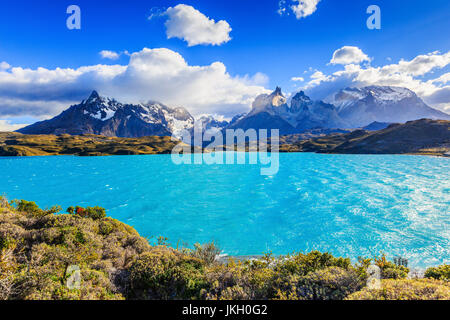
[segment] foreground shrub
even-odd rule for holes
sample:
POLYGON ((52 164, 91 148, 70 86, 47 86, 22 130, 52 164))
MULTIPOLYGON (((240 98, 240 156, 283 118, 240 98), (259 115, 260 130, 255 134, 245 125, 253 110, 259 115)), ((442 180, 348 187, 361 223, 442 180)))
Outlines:
POLYGON ((93 220, 98 220, 106 217, 106 211, 104 208, 96 206, 97 207, 87 207, 85 208, 77 206, 75 207, 68 207, 67 212, 71 214, 75 214, 81 217, 95 219, 93 220))
POLYGON ((75 299, 215 299, 243 300, 248 299, 288 299, 337 300, 346 298, 363 299, 448 299, 449 285, 449 265, 428 269, 425 276, 441 280, 404 280, 408 272, 406 259, 397 258, 393 264, 383 256, 374 261, 381 268, 383 278, 393 278, 383 281, 383 288, 379 290, 368 290, 365 286, 368 266, 372 263, 372 259, 361 259, 354 265, 346 258, 336 258, 330 254, 316 251, 277 257, 267 253, 263 258, 238 261, 231 259, 226 263, 219 263, 215 258, 220 251, 213 243, 202 245, 197 244, 193 250, 170 248, 166 238, 158 238, 158 245, 153 247, 130 226, 108 217, 104 209, 99 207, 70 207, 67 214, 50 214, 57 212, 58 206, 48 210, 41 210, 35 203, 21 200, 9 203, 4 197, 0 197, 0 299, 44 299, 48 300, 75 299), (71 273, 77 267, 81 275, 76 281, 80 286, 69 286, 74 280, 71 273))
POLYGON ((350 294, 359 290, 365 285, 364 279, 359 277, 358 273, 352 269, 346 270, 339 267, 328 267, 328 268, 312 272, 299 280, 296 287, 297 289, 297 296, 299 299, 312 300, 342 300, 350 294))
POLYGON ((450 281, 450 265, 440 265, 442 266, 434 267, 427 268, 424 275, 425 278, 431 278, 435 279, 440 280, 450 281))
POLYGON ((313 251, 306 254, 300 253, 293 255, 288 256, 280 263, 275 266, 275 271, 284 274, 290 274, 302 276, 306 275, 311 272, 312 272, 329 267, 339 267, 345 269, 351 268, 351 262, 349 258, 336 258, 328 253, 322 253, 318 251, 313 251))
POLYGON ((442 281, 426 279, 402 280, 395 280, 390 279, 386 280, 382 280, 382 289, 371 289, 365 288, 358 292, 352 294, 346 299, 351 300, 446 300, 450 299, 450 287, 449 283, 442 281))
POLYGON ((206 292, 204 298, 210 300, 239 300, 262 299, 266 299, 270 296, 267 286, 272 278, 273 271, 265 266, 260 265, 256 266, 251 262, 247 261, 246 263, 238 262, 231 260, 226 264, 216 264, 209 267, 206 272, 206 276, 207 280, 210 285, 208 292, 206 292))
POLYGON ((12 206, 2 205, 2 212, 0 216, 0 299, 50 299, 54 300, 67 299, 122 299, 127 288, 126 271, 135 257, 150 248, 147 241, 139 236, 133 228, 111 218, 102 218, 105 209, 87 209, 88 215, 84 217, 74 214, 63 214, 55 215, 39 208, 33 203, 25 201, 14 201, 12 206), (72 265, 78 266, 82 274, 80 289, 69 289, 66 284, 68 267, 72 265))
POLYGON ((196 258, 185 255, 173 249, 164 247, 157 247, 148 252, 142 253, 133 263, 129 269, 130 273, 131 297, 141 299, 199 299, 201 290, 207 287, 204 275, 204 266, 202 261, 196 258))
POLYGON ((328 253, 322 253, 315 251, 306 254, 300 253, 285 257, 277 258, 267 255, 261 260, 247 261, 243 263, 232 261, 225 266, 218 266, 208 269, 207 276, 208 280, 212 285, 207 295, 207 299, 312 299, 316 300, 337 299, 343 299, 349 294, 361 289, 364 285, 366 280, 366 273, 352 266, 349 259, 337 258, 328 253))
POLYGON ((203 245, 196 243, 194 246, 194 250, 190 251, 190 255, 199 259, 203 261, 207 264, 211 264, 215 262, 216 261, 216 257, 220 254, 221 250, 216 246, 214 242, 210 242, 203 245))
POLYGON ((19 212, 25 213, 31 215, 35 217, 40 217, 56 213, 60 211, 62 207, 56 206, 52 207, 51 209, 45 210, 40 209, 36 203, 31 201, 21 200, 13 200, 11 203, 16 209, 19 212))
POLYGON ((374 257, 375 264, 381 269, 381 275, 382 279, 404 279, 408 276, 409 270, 404 264, 408 262, 404 263, 404 259, 396 257, 395 260, 397 263, 392 262, 387 260, 384 254, 380 257, 374 257))

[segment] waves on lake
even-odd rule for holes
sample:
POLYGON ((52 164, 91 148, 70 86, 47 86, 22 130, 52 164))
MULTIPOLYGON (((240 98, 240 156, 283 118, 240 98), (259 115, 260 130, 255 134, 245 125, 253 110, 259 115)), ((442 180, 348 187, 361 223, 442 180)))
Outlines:
POLYGON ((320 250, 355 259, 359 256, 372 256, 384 251, 390 257, 399 255, 408 258, 413 267, 450 263, 450 159, 433 157, 381 155, 324 155, 304 153, 280 154, 280 168, 277 175, 261 177, 259 165, 174 165, 169 155, 90 157, 57 156, 53 157, 0 158, 0 192, 10 197, 36 201, 42 208, 58 204, 65 208, 71 205, 92 206, 98 205, 106 208, 109 215, 135 227, 144 236, 151 237, 166 236, 172 245, 182 244, 191 246, 196 242, 202 243, 214 240, 228 255, 255 255, 271 251, 276 255, 300 251, 320 250))

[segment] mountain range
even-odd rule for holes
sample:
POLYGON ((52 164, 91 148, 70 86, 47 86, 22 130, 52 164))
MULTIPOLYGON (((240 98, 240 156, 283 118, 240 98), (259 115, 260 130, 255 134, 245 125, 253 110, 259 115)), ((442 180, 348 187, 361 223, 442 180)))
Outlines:
MULTIPOLYGON (((296 134, 319 130, 363 128, 367 130, 380 130, 392 123, 400 123, 425 118, 436 120, 450 120, 450 115, 427 106, 413 91, 405 88, 385 86, 369 86, 361 88, 346 88, 335 93, 329 101, 312 100, 302 90, 287 100, 278 86, 271 94, 262 94, 256 98, 249 113, 237 115, 230 121, 220 121, 211 116, 201 116, 203 130, 248 129, 280 129, 280 135, 296 134)), ((144 104, 123 104, 111 98, 102 97, 94 90, 89 97, 78 105, 74 105, 52 119, 38 122, 18 130, 22 134, 69 134, 73 135, 94 134, 115 137, 167 136, 172 135, 179 137, 183 130, 193 131, 195 119, 184 107, 173 108, 153 101, 144 104)))
POLYGON ((184 129, 191 129, 194 124, 194 119, 186 109, 182 108, 171 108, 159 102, 150 102, 146 104, 122 104, 114 99, 102 97, 94 90, 89 97, 78 105, 74 105, 57 116, 49 120, 41 121, 18 130, 18 132, 25 134, 69 134, 73 135, 88 134, 94 134, 115 137, 169 136, 173 134, 176 135, 184 129))

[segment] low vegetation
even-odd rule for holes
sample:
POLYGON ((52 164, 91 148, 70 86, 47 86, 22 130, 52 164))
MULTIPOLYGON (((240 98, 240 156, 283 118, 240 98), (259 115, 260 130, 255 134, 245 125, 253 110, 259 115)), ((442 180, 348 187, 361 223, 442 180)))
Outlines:
POLYGON ((170 137, 151 136, 138 138, 126 138, 108 137, 90 134, 80 135, 70 135, 66 134, 58 135, 26 135, 18 133, 0 133, 0 156, 36 156, 59 155, 97 156, 112 155, 128 155, 151 154, 168 154, 178 142, 172 141, 170 137))
POLYGON ((328 253, 317 252, 301 253, 278 257, 268 254, 259 259, 217 261, 218 250, 214 244, 196 245, 193 249, 183 248, 174 249, 169 246, 164 238, 158 239, 158 243, 152 246, 131 227, 107 216, 105 210, 99 207, 69 207, 65 213, 58 213, 61 208, 40 209, 35 203, 27 201, 8 201, 0 196, 0 299, 213 299, 311 299, 315 300, 360 299, 450 299, 449 265, 428 269, 425 274, 428 279, 407 279, 408 269, 406 260, 398 258, 389 262, 384 255, 371 259, 361 259, 354 265, 349 259, 335 257, 328 253), (382 279, 380 289, 367 289, 368 267, 372 264, 378 265, 382 279))
POLYGON ((393 124, 384 129, 376 131, 355 130, 348 133, 336 133, 324 136, 310 138, 306 140, 296 135, 281 137, 281 141, 280 152, 310 152, 344 154, 403 154, 434 155, 439 156, 448 155, 450 151, 450 121, 442 120, 436 120, 422 119, 420 120, 410 121, 404 124, 393 124))

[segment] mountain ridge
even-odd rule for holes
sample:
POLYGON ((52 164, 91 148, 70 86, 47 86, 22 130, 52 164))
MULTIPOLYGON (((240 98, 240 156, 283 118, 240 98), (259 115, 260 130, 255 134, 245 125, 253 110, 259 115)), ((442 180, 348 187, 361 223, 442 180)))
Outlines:
POLYGON ((74 135, 87 134, 94 134, 112 137, 124 137, 159 136, 169 136, 172 134, 176 134, 186 128, 191 128, 195 120, 186 109, 180 107, 176 108, 171 108, 161 103, 152 101, 145 104, 124 104, 119 102, 114 99, 102 97, 94 90, 88 98, 77 105, 73 105, 57 116, 49 120, 41 121, 21 129, 16 132, 27 134, 70 134, 74 135))
MULTIPOLYGON (((346 88, 338 91, 330 101, 313 100, 302 91, 298 92, 288 101, 278 86, 271 94, 260 94, 254 101, 249 113, 236 115, 231 121, 218 120, 210 115, 203 116, 198 119, 202 121, 202 130, 223 131, 227 129, 268 129, 278 129, 281 135, 298 134, 316 130, 343 129, 355 129, 360 128, 376 130, 384 128, 390 123, 400 123, 425 118, 436 120, 450 120, 450 115, 427 106, 412 90, 400 87, 378 86, 370 86, 361 88, 346 88)), ((193 133, 195 118, 183 107, 169 107, 159 102, 153 101, 143 104, 123 104, 112 98, 101 97, 94 89, 89 97, 77 105, 73 105, 52 119, 41 121, 18 130, 16 132, 27 134, 93 134, 116 137, 167 136, 173 135, 179 138, 184 130, 193 133)))

